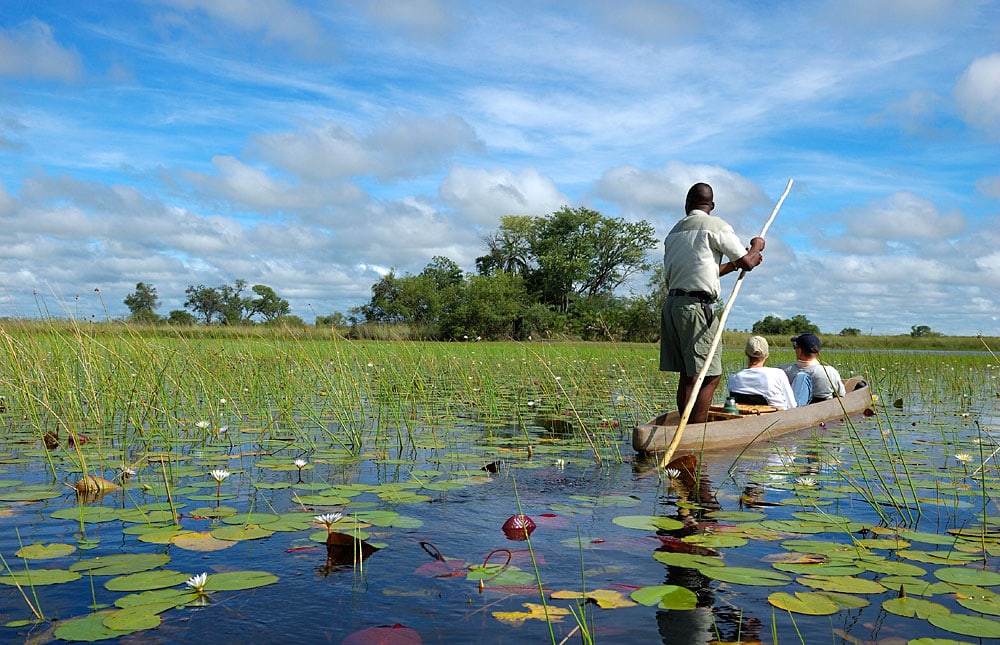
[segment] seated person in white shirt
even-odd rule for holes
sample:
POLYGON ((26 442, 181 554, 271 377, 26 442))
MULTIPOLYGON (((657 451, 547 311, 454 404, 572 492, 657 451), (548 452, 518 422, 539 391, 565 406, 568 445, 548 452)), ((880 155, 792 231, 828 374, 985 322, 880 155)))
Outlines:
POLYGON ((838 371, 833 367, 819 363, 820 341, 814 334, 804 333, 791 339, 796 353, 797 362, 781 366, 792 386, 798 405, 801 406, 845 395, 845 387, 838 371))
POLYGON ((796 408, 796 400, 789 380, 784 371, 778 368, 766 367, 764 364, 769 354, 769 347, 766 339, 760 336, 753 336, 748 339, 745 350, 747 358, 747 368, 733 374, 729 378, 728 384, 730 393, 738 403, 770 405, 780 409, 796 408))

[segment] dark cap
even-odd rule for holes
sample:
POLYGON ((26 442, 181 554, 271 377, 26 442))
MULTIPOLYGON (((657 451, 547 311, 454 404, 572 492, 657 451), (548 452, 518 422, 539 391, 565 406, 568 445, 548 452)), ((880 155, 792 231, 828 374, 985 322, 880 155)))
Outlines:
POLYGON ((809 353, 819 353, 821 345, 818 337, 811 333, 807 333, 791 338, 793 345, 800 348, 809 353))

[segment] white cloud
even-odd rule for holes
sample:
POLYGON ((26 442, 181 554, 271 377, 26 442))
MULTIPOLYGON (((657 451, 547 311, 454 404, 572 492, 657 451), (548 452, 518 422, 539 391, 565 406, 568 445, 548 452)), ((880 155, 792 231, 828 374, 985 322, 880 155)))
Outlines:
MULTIPOLYGON (((182 11, 196 11, 201 12, 223 24, 244 33, 262 34, 266 42, 285 46, 302 54, 312 56, 321 54, 327 45, 315 20, 310 12, 287 0, 159 0, 160 3, 182 11)), ((194 23, 187 22, 188 27, 194 23)))
POLYGON ((297 131, 258 135, 251 140, 250 152, 306 180, 317 181, 371 175, 385 179, 412 176, 432 171, 458 154, 481 151, 482 145, 474 131, 463 119, 452 115, 438 118, 390 113, 384 121, 376 124, 370 134, 362 135, 351 128, 328 121, 305 127, 297 131))
POLYGON ((1000 51, 973 61, 956 83, 954 94, 960 112, 964 120, 974 127, 984 130, 994 136, 1000 136, 1000 51))
POLYGON ((452 36, 456 27, 456 19, 439 0, 360 0, 360 5, 372 19, 389 28, 423 41, 436 41, 452 36))
MULTIPOLYGON (((929 200, 907 192, 899 192, 882 199, 874 200, 862 207, 848 209, 842 217, 847 229, 846 240, 852 240, 859 252, 868 243, 870 253, 879 247, 884 251, 894 244, 909 244, 922 241, 937 243, 946 243, 948 239, 959 235, 966 229, 966 219, 960 211, 954 210, 943 213, 929 200)), ((842 219, 835 216, 834 221, 842 219)))
POLYGON ((491 170, 457 167, 452 169, 441 185, 440 194, 443 201, 477 224, 490 228, 497 226, 501 217, 511 215, 528 215, 543 216, 569 204, 569 198, 559 191, 553 180, 541 175, 534 169, 525 169, 517 173, 502 169, 491 170))
POLYGON ((359 187, 348 183, 332 183, 324 185, 298 184, 275 178, 265 169, 253 167, 231 156, 217 156, 212 159, 212 166, 217 170, 216 175, 184 170, 178 175, 213 198, 222 198, 230 202, 230 209, 238 211, 249 209, 264 213, 323 210, 333 206, 359 202, 365 199, 365 194, 359 187))
POLYGON ((979 192, 984 195, 991 198, 1000 199, 1000 175, 995 176, 979 178, 976 182, 976 187, 979 192))
POLYGON ((78 80, 82 74, 82 65, 79 54, 75 50, 64 47, 56 41, 51 27, 41 21, 33 19, 13 28, 0 30, 0 77, 22 77, 50 79, 69 82, 78 80))
POLYGON ((2 178, 0 178, 0 218, 12 212, 15 207, 15 203, 14 199, 7 191, 2 178))
POLYGON ((717 166, 690 164, 674 161, 659 169, 645 170, 630 166, 613 168, 605 172, 595 185, 595 194, 601 198, 619 204, 623 211, 646 217, 655 217, 665 222, 671 222, 682 217, 687 192, 694 183, 703 182, 710 184, 713 188, 716 206, 716 214, 728 219, 734 215, 743 215, 755 207, 768 202, 767 196, 754 182, 738 174, 717 166))

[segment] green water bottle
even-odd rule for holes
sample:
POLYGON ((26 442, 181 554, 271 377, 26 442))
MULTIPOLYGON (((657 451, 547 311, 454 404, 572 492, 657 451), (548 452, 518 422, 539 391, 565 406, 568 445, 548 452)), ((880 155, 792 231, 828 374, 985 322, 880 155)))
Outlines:
POLYGON ((723 412, 727 414, 738 414, 740 413, 735 400, 733 397, 728 397, 725 402, 723 409, 723 412))

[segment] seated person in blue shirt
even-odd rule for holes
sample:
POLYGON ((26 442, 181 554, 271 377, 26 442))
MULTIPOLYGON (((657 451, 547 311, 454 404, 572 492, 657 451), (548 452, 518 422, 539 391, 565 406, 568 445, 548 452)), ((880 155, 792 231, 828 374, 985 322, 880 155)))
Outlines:
POLYGON ((835 396, 840 397, 845 395, 845 387, 838 371, 830 366, 820 364, 818 357, 820 350, 820 340, 814 334, 806 333, 792 338, 797 360, 795 363, 781 366, 791 383, 798 406, 830 399, 835 396))

